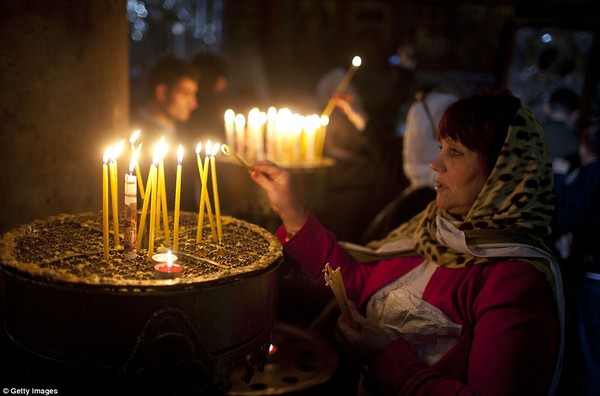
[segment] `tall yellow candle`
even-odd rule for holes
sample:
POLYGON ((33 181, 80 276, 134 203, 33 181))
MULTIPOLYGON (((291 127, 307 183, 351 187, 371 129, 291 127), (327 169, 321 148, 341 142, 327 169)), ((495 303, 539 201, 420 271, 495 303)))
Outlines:
POLYGON ((174 211, 173 241, 173 250, 176 251, 178 250, 179 236, 179 225, 180 207, 181 185, 182 162, 183 158, 183 149, 182 145, 179 145, 178 150, 178 162, 176 176, 175 204, 174 211))
POLYGON ((102 202, 103 228, 103 237, 104 255, 104 259, 109 259, 109 206, 108 197, 109 183, 108 166, 107 164, 111 155, 111 148, 109 147, 105 153, 103 159, 102 189, 103 193, 102 202))
POLYGON ((168 246, 170 243, 170 229, 168 219, 168 211, 166 191, 165 181, 164 162, 162 159, 159 164, 159 188, 158 192, 160 200, 157 204, 157 224, 160 223, 160 218, 162 214, 162 220, 164 231, 165 242, 168 246))
MULTIPOLYGON (((212 238, 214 242, 218 242, 218 236, 216 231, 214 217, 213 219, 212 206, 208 194, 205 194, 205 199, 204 203, 206 207, 206 211, 211 231, 212 238)), ((203 175, 203 185, 205 185, 208 192, 208 180, 209 164, 210 164, 208 155, 206 155, 204 164, 203 175)))
POLYGON ((224 114, 224 118, 226 137, 226 141, 228 145, 233 146, 236 140, 235 137, 234 126, 235 112, 231 109, 227 109, 224 114))
POLYGON ((124 236, 123 240, 124 250, 124 257, 127 259, 134 259, 137 255, 137 245, 136 241, 137 233, 137 179, 133 174, 138 155, 139 155, 139 148, 133 152, 129 167, 129 173, 125 175, 124 198, 124 236))
POLYGON ((146 219, 151 198, 153 181, 155 177, 156 171, 156 166, 152 162, 149 172, 147 180, 148 185, 145 190, 145 194, 143 204, 137 238, 136 247, 138 251, 141 249, 142 240, 145 228, 146 219))
POLYGON ((207 143, 205 160, 203 168, 200 156, 201 144, 199 144, 196 151, 197 153, 197 159, 199 172, 201 180, 201 193, 198 218, 198 223, 196 241, 198 244, 202 239, 202 231, 204 219, 204 208, 206 205, 206 210, 212 234, 213 240, 217 242, 217 236, 212 215, 212 210, 209 198, 208 197, 208 191, 207 187, 209 163, 209 153, 211 149, 210 141, 207 143))
POLYGON ((151 175, 152 183, 152 187, 148 186, 148 189, 151 189, 150 210, 149 236, 148 247, 148 258, 151 259, 154 253, 154 241, 156 221, 157 197, 157 186, 156 167, 154 164, 153 170, 153 174, 151 175))
POLYGON ((202 238, 203 216, 203 208, 204 204, 203 197, 205 193, 204 190, 203 175, 203 171, 201 157, 202 144, 203 143, 199 142, 196 148, 196 153, 198 170, 200 182, 200 196, 198 214, 197 228, 196 243, 200 242, 202 238))
POLYGON ((118 193, 118 169, 117 160, 120 154, 123 147, 125 141, 121 140, 113 151, 112 154, 112 159, 109 165, 109 174, 111 189, 112 210, 113 216, 113 222, 114 244, 115 249, 120 248, 119 229, 119 216, 118 193))
MULTIPOLYGON (((140 194, 143 200, 145 194, 145 190, 141 173, 139 166, 139 163, 136 159, 135 166, 135 171, 137 180, 137 184, 140 194)), ((131 145, 132 154, 136 152, 135 143, 141 132, 140 130, 136 130, 132 135, 129 140, 131 145)), ((143 142, 136 148, 138 153, 136 157, 139 159, 139 153, 141 149, 143 142)))
POLYGON ((110 183, 111 199, 111 203, 113 226, 114 246, 115 250, 119 245, 119 230, 118 207, 118 198, 117 175, 116 161, 112 160, 109 163, 109 175, 110 183))
POLYGON ((216 144, 212 152, 210 157, 211 169, 211 174, 213 191, 213 195, 215 206, 215 214, 217 226, 217 230, 218 240, 220 244, 222 241, 222 230, 220 209, 220 205, 218 191, 217 177, 216 164, 215 157, 218 152, 219 148, 219 144, 216 144))

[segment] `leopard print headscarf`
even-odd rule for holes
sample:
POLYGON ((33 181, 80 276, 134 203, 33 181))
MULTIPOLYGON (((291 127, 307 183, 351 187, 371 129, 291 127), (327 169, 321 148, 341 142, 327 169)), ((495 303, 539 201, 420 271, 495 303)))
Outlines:
MULTIPOLYGON (((529 246, 550 254, 550 250, 544 245, 544 240, 551 232, 550 224, 554 209, 553 200, 553 174, 545 137, 542 128, 531 110, 522 103, 510 124, 506 139, 496 163, 487 180, 467 215, 457 224, 457 229, 463 232, 466 243, 471 246, 498 243, 511 243, 529 246)), ((553 275, 547 260, 534 258, 516 257, 480 257, 453 249, 435 237, 438 233, 438 216, 456 223, 456 218, 445 211, 438 208, 434 201, 421 213, 391 232, 387 237, 381 240, 371 242, 366 246, 375 249, 391 241, 408 238, 412 239, 416 253, 442 266, 453 268, 460 268, 505 259, 516 259, 529 262, 545 274, 549 281, 553 284, 553 275)))

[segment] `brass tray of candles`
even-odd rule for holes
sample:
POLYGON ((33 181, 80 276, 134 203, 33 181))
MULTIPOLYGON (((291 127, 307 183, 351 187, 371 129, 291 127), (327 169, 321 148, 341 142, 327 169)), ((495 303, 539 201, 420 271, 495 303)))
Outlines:
MULTIPOLYGON (((222 216, 222 238, 219 244, 211 239, 208 222, 205 226, 205 238, 197 242, 197 213, 181 212, 177 251, 172 252, 182 270, 181 275, 168 281, 156 279, 153 261, 148 256, 148 249, 142 249, 132 258, 125 258, 123 247, 114 248, 112 234, 110 240, 109 259, 103 257, 103 238, 101 214, 92 212, 75 215, 60 215, 19 227, 5 234, 0 241, 1 265, 6 271, 17 272, 49 280, 108 286, 123 286, 190 285, 198 282, 216 284, 231 281, 253 275, 279 263, 282 256, 281 245, 275 236, 258 226, 232 217, 222 216)), ((155 253, 166 253, 170 247, 162 233, 154 239, 155 253)))

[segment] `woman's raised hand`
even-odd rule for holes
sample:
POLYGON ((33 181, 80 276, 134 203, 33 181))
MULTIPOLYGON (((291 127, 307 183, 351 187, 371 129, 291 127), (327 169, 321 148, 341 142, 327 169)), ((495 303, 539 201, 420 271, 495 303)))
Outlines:
POLYGON ((266 191, 270 205, 274 211, 281 219, 288 233, 294 233, 300 229, 303 225, 305 220, 305 210, 299 200, 295 191, 290 172, 286 169, 280 167, 269 161, 258 161, 252 165, 253 170, 250 175, 254 181, 266 191))

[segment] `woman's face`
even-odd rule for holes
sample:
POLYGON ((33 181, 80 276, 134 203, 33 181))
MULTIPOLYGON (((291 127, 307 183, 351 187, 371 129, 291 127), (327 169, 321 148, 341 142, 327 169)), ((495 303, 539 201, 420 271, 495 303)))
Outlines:
POLYGON ((453 214, 462 215, 466 215, 471 207, 487 179, 487 176, 481 166, 478 153, 467 148, 457 141, 447 139, 443 139, 441 152, 435 160, 431 163, 431 168, 438 173, 435 179, 436 183, 435 189, 437 193, 436 202, 439 207, 453 214))

